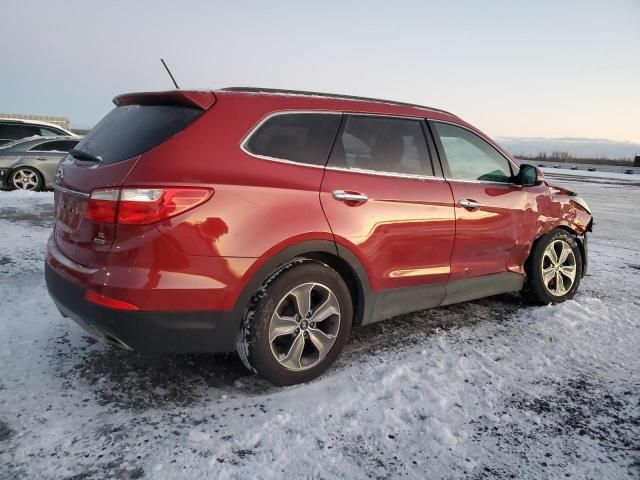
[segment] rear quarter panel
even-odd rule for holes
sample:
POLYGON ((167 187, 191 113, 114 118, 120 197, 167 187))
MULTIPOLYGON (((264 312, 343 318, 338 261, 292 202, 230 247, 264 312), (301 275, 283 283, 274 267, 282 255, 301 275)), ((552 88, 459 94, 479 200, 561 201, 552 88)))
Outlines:
POLYGON ((332 235, 319 203, 319 189, 324 169, 265 160, 251 156, 240 149, 240 143, 249 130, 274 108, 244 97, 232 98, 222 95, 211 110, 182 132, 163 144, 144 154, 139 163, 126 180, 124 186, 206 186, 215 190, 212 198, 204 205, 157 225, 158 230, 177 248, 189 255, 258 258, 273 251, 304 240, 332 240, 332 235))

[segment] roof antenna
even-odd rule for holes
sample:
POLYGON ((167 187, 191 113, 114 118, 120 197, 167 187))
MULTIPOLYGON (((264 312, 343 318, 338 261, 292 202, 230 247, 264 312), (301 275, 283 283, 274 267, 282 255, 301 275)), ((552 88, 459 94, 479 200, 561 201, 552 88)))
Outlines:
POLYGON ((177 83, 171 72, 169 68, 165 62, 162 58, 160 59, 163 65, 170 77, 176 89, 180 89, 180 88, 177 83))

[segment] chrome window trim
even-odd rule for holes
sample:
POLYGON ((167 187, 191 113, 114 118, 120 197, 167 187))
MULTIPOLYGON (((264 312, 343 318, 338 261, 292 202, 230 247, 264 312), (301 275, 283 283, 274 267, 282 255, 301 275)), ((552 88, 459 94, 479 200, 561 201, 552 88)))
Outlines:
POLYGON ((249 151, 246 146, 251 138, 262 125, 274 117, 282 115, 293 114, 317 114, 338 115, 342 115, 342 112, 321 110, 281 110, 272 112, 264 116, 242 139, 240 145, 240 149, 245 153, 252 157, 270 161, 299 166, 324 169, 326 165, 318 165, 298 162, 286 159, 257 154, 249 151))
POLYGON ((492 181, 474 180, 452 179, 447 179, 448 182, 459 183, 464 183, 487 184, 514 187, 522 188, 522 185, 517 184, 513 182, 504 182, 492 181))
MULTIPOLYGON (((482 139, 490 145, 498 153, 512 166, 515 172, 518 172, 520 167, 511 160, 502 149, 498 146, 490 139, 484 135, 477 132, 472 129, 465 126, 457 123, 444 120, 434 120, 430 119, 429 122, 434 123, 443 123, 455 126, 466 130, 482 139)), ((474 182, 485 183, 513 183, 511 182, 485 182, 477 180, 474 180, 474 182)), ((437 134, 437 130, 435 133, 437 134)))
POLYGON ((427 180, 446 181, 443 177, 432 176, 415 174, 404 174, 395 172, 377 171, 365 169, 357 168, 331 167, 327 166, 326 169, 327 170, 346 172, 361 174, 381 176, 386 177, 401 178, 419 180, 427 180))
POLYGON ((445 178, 431 175, 408 174, 404 174, 396 172, 376 171, 364 169, 354 168, 335 167, 323 165, 317 165, 297 162, 290 160, 273 157, 252 153, 246 147, 246 145, 256 131, 267 121, 276 116, 290 114, 320 114, 362 116, 371 116, 398 119, 404 119, 425 122, 428 118, 420 116, 410 116, 383 114, 364 112, 335 111, 331 110, 301 110, 289 109, 271 112, 263 117, 243 138, 240 144, 240 148, 243 152, 252 157, 264 160, 303 167, 318 168, 327 170, 349 172, 387 177, 426 180, 432 180, 445 181, 445 178))
POLYGON ((57 185, 53 188, 55 188, 55 190, 75 196, 83 198, 90 198, 90 194, 69 189, 57 185))

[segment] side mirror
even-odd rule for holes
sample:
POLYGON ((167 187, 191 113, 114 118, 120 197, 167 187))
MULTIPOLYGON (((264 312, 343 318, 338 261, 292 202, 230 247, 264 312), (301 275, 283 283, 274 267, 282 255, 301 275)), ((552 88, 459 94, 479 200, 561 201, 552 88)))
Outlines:
POLYGON ((534 186, 540 184, 540 180, 537 168, 535 166, 528 164, 521 164, 519 172, 516 178, 517 183, 525 187, 534 186))

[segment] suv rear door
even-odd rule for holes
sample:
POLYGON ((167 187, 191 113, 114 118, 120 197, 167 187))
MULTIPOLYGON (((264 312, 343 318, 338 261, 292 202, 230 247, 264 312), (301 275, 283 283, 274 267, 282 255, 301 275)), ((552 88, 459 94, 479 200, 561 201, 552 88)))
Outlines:
MULTIPOLYGON (((420 292, 414 289, 404 289, 417 295, 414 304, 423 307, 438 305, 444 296, 444 286, 449 278, 450 260, 454 238, 454 210, 450 188, 441 177, 435 175, 424 130, 425 122, 421 119, 351 114, 345 115, 326 168, 320 195, 322 205, 337 242, 345 246, 356 255, 368 271, 370 284, 374 292, 423 285, 433 286, 420 292)), ((384 310, 365 322, 407 311, 406 306, 387 301, 384 310)))
POLYGON ((215 100, 213 93, 197 92, 198 98, 194 101, 190 92, 168 92, 164 94, 134 94, 118 97, 114 101, 117 106, 91 130, 88 134, 60 164, 56 179, 55 205, 56 217, 54 234, 56 245, 64 255, 83 266, 94 267, 100 266, 114 239, 116 226, 112 223, 96 223, 85 218, 90 192, 97 188, 119 187, 134 168, 141 155, 179 133, 196 120, 215 100), (100 161, 91 161, 92 156, 100 161))
POLYGON ((445 176, 452 190, 455 202, 456 224, 455 244, 451 260, 451 281, 511 271, 522 274, 521 267, 526 258, 537 219, 536 196, 545 186, 524 189, 514 181, 516 167, 490 143, 474 132, 462 126, 444 122, 430 121, 438 149, 445 176))

